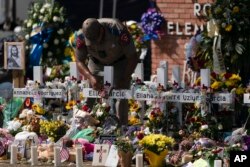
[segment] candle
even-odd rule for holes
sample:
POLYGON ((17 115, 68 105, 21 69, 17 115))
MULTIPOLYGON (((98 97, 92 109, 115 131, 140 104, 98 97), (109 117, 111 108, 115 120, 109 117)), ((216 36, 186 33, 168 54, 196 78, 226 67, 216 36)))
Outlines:
POLYGON ((31 165, 37 165, 38 163, 38 157, 37 146, 31 146, 31 165))
POLYGON ((143 154, 136 154, 136 167, 143 167, 143 154))
POLYGON ((12 144, 11 147, 11 155, 10 164, 16 164, 17 162, 17 145, 12 144))
POLYGON ((222 167, 222 160, 214 160, 214 167, 222 167))
POLYGON ((60 147, 56 145, 54 145, 54 166, 60 166, 61 162, 60 157, 60 147))
POLYGON ((83 165, 83 161, 82 146, 80 145, 76 145, 75 150, 76 148, 76 167, 82 167, 83 165))

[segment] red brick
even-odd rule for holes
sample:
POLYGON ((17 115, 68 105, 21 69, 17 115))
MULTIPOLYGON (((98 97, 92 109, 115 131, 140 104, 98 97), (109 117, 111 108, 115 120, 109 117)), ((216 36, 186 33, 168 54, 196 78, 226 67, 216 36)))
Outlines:
POLYGON ((174 12, 177 13, 186 13, 186 11, 182 9, 174 9, 174 12))
POLYGON ((175 13, 169 13, 168 15, 167 13, 167 18, 179 18, 179 14, 175 13))
POLYGON ((180 14, 180 18, 189 19, 191 18, 190 14, 186 13, 187 14, 180 14))

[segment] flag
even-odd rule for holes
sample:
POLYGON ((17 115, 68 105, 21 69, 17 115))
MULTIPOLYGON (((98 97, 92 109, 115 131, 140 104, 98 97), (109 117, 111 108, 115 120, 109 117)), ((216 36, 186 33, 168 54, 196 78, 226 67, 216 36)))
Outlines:
POLYGON ((0 156, 5 152, 5 148, 1 140, 0 142, 0 156))
POLYGON ((62 162, 64 162, 68 160, 69 158, 69 152, 67 148, 65 147, 61 147, 60 152, 61 163, 62 162))

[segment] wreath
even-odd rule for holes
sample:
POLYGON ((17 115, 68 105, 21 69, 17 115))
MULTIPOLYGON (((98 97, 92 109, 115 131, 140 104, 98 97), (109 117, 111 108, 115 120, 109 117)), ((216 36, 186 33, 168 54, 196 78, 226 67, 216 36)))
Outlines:
POLYGON ((162 27, 165 23, 165 19, 162 14, 157 11, 156 8, 149 8, 147 12, 142 15, 141 20, 141 25, 143 30, 146 35, 144 38, 144 40, 159 39, 160 35, 162 35, 162 27))

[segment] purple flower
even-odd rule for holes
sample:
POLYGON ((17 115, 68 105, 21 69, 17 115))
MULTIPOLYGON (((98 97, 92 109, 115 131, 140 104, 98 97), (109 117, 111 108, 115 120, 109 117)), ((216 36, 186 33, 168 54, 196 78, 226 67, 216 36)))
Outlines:
POLYGON ((165 18, 154 8, 149 8, 147 12, 142 15, 141 20, 141 25, 144 32, 148 37, 146 37, 150 40, 151 39, 158 39, 158 36, 162 26, 165 22, 165 18))

